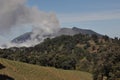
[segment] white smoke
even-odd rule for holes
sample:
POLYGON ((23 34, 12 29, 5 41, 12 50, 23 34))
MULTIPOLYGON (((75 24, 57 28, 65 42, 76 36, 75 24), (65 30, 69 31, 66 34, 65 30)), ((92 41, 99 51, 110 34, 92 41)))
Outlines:
POLYGON ((31 7, 27 7, 26 4, 26 0, 0 0, 0 35, 1 35, 8 32, 9 33, 11 29, 12 28, 16 27, 20 27, 20 25, 24 25, 29 24, 27 25, 32 25, 33 29, 32 30, 31 40, 24 42, 26 43, 20 44, 14 44, 10 43, 6 45, 10 47, 13 46, 29 46, 37 44, 40 41, 36 40, 36 36, 37 36, 42 39, 43 35, 51 34, 58 30, 59 28, 59 24, 58 19, 57 19, 55 14, 53 13, 46 13, 41 11, 36 7, 35 6, 31 7))

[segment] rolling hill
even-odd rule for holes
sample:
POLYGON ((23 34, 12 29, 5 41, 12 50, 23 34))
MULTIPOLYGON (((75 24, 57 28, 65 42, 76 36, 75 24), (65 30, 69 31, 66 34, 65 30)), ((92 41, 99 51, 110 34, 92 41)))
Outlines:
MULTIPOLYGON (((13 78, 13 79, 18 80, 92 80, 92 75, 86 72, 77 71, 67 70, 57 69, 49 67, 43 67, 35 65, 28 64, 20 62, 12 61, 5 59, 0 58, 0 64, 4 66, 5 67, 1 69, 0 67, 0 75, 3 74, 1 75, 6 75, 13 78)), ((10 80, 12 80, 11 78, 10 80)), ((1 80, 1 77, 0 79, 1 80)))

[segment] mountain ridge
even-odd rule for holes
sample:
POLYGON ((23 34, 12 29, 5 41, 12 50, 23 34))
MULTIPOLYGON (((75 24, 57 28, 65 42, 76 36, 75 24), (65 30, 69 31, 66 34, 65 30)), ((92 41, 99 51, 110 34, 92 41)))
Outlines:
MULTIPOLYGON (((70 35, 70 36, 81 33, 82 34, 86 34, 90 35, 90 36, 95 34, 96 35, 100 37, 101 35, 102 37, 102 35, 92 30, 88 29, 83 29, 75 27, 71 28, 61 28, 58 32, 48 35, 43 35, 43 37, 48 38, 55 37, 63 35, 70 35)), ((26 41, 31 39, 32 32, 29 32, 25 33, 15 38, 10 42, 14 43, 22 43, 26 42, 26 41)), ((36 35, 36 39, 39 40, 37 37, 36 35)), ((40 38, 40 40, 41 40, 41 39, 40 38)))

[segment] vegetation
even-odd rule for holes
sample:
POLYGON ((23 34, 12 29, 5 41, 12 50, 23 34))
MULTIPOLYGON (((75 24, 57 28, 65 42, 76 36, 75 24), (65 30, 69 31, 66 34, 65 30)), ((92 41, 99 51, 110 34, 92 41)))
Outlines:
MULTIPOLYGON (((4 59, 0 59, 0 63, 4 65, 7 68, 0 70, 0 74, 11 76, 13 78, 14 78, 14 80, 92 80, 92 75, 86 72, 79 71, 65 70, 58 69, 47 67, 43 67, 35 65, 28 64, 14 61, 12 61, 4 59)), ((1 77, 0 75, 0 80, 13 80, 13 79, 2 79, 1 77)))
POLYGON ((42 66, 46 66, 59 68, 69 70, 77 70, 89 72, 93 74, 93 79, 96 80, 120 80, 120 39, 116 38, 112 39, 105 35, 106 36, 99 37, 95 35, 90 36, 88 35, 79 34, 72 36, 68 36, 62 35, 62 36, 51 39, 48 38, 44 40, 44 42, 35 46, 35 47, 28 48, 22 47, 23 48, 18 48, 2 49, 0 51, 0 57, 2 58, 6 58, 11 60, 20 61, 32 64, 36 64, 42 66))

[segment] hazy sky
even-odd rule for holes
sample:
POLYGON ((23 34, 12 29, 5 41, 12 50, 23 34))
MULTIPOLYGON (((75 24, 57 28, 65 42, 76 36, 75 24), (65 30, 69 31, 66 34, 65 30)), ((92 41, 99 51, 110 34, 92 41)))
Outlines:
MULTIPOLYGON (((104 34, 105 34, 111 37, 116 37, 114 36, 120 37, 120 0, 28 0, 26 3, 26 5, 30 7, 35 6, 37 6, 41 11, 57 13, 56 14, 59 20, 61 27, 77 27, 87 29, 91 29, 99 33, 104 34)), ((2 42, 7 41, 14 38, 15 37, 23 33, 28 32, 32 29, 27 27, 26 27, 22 27, 18 29, 13 29, 12 33, 8 35, 0 35, 0 41, 2 42)))
POLYGON ((29 0, 27 4, 30 6, 31 6, 35 5, 39 7, 39 9, 47 12, 55 12, 57 15, 59 19, 60 23, 62 27, 71 27, 75 26, 81 28, 85 28, 92 29, 102 34, 106 34, 112 37, 116 36, 120 37, 120 0, 29 0))

